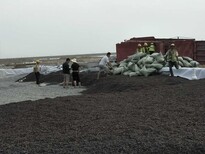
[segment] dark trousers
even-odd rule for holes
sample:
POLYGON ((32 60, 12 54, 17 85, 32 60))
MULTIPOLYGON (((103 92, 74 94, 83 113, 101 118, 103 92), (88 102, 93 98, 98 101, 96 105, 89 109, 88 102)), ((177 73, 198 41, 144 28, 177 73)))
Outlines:
POLYGON ((80 81, 79 72, 72 72, 72 77, 74 82, 75 80, 77 83, 77 85, 80 81))
POLYGON ((169 67, 170 75, 173 76, 174 76, 172 68, 174 65, 177 70, 179 68, 178 63, 179 62, 175 62, 169 61, 169 67))
POLYGON ((40 84, 40 73, 39 72, 35 72, 36 82, 36 84, 40 84))

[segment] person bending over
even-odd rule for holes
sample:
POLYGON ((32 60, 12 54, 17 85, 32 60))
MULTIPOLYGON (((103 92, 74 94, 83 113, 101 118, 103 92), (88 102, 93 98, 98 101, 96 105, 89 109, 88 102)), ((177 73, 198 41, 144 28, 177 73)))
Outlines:
POLYGON ((99 65, 99 71, 97 77, 98 80, 100 76, 101 71, 102 72, 106 72, 104 73, 107 74, 110 72, 110 68, 112 68, 109 58, 110 58, 111 54, 109 51, 105 56, 102 57, 100 61, 98 67, 99 65))

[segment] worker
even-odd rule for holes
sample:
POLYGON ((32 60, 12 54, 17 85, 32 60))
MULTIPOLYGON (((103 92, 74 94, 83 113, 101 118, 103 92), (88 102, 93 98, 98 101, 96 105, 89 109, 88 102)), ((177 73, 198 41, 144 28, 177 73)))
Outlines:
POLYGON ((69 66, 70 58, 67 58, 65 62, 64 62, 62 66, 63 70, 63 88, 67 88, 68 86, 69 81, 70 83, 70 67, 69 66))
POLYGON ((140 44, 138 44, 136 51, 137 52, 143 52, 142 45, 140 44))
POLYGON ((155 52, 155 47, 154 43, 151 43, 148 49, 149 51, 149 53, 150 55, 155 52))
POLYGON ((40 70, 41 72, 40 61, 38 60, 36 60, 36 63, 34 67, 33 66, 33 71, 35 74, 36 80, 36 84, 39 85, 40 85, 40 70))
POLYGON ((148 44, 146 42, 143 44, 142 51, 144 53, 148 53, 149 51, 148 44))
POLYGON ((176 69, 179 69, 178 62, 178 52, 175 47, 175 45, 173 42, 170 46, 170 49, 166 52, 165 56, 165 60, 167 61, 169 66, 170 76, 174 77, 172 76, 174 76, 172 68, 174 65, 176 69))
POLYGON ((71 60, 73 63, 71 66, 72 70, 72 74, 73 82, 74 87, 78 86, 76 85, 81 86, 80 75, 79 77, 80 66, 77 62, 77 59, 75 58, 71 60))
POLYGON ((99 71, 97 75, 97 79, 99 79, 101 71, 102 72, 104 72, 107 76, 109 72, 110 74, 110 69, 112 69, 112 66, 109 59, 111 55, 111 53, 109 52, 104 56, 102 57, 98 65, 99 67, 99 71))

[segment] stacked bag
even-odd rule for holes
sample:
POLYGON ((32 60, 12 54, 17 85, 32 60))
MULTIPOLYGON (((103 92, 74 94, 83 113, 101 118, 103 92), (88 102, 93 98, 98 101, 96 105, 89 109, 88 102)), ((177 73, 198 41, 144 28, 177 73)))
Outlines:
POLYGON ((178 57, 179 65, 182 67, 198 67, 199 66, 199 62, 193 60, 192 58, 184 56, 185 57, 178 57))
POLYGON ((138 53, 128 56, 128 58, 120 62, 118 66, 113 66, 113 74, 120 74, 132 76, 148 76, 159 71, 159 70, 163 68, 166 63, 165 62, 164 55, 163 57, 162 53, 154 53, 150 55, 145 53, 140 52, 136 52, 138 53))
MULTIPOLYGON (((115 62, 113 65, 113 73, 114 75, 121 74, 131 76, 129 77, 136 76, 146 76, 146 77, 159 72, 164 66, 168 66, 168 63, 166 62, 164 57, 162 53, 154 53, 150 55, 145 53, 140 52, 136 52, 138 53, 128 56, 128 58, 122 61, 117 65, 115 62)), ((188 57, 178 57, 180 67, 198 67, 199 65, 199 63, 188 57)))

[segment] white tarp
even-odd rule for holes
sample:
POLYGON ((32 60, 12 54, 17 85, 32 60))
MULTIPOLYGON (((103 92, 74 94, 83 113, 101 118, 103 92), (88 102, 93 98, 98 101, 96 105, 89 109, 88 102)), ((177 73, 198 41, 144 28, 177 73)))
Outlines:
MULTIPOLYGON (((178 69, 175 69, 173 66, 173 70, 174 76, 177 76, 191 80, 204 79, 205 77, 205 68, 192 68, 182 67, 178 69)), ((167 72, 165 73, 169 72, 169 67, 164 67, 159 71, 163 73, 164 73, 167 72)))
MULTIPOLYGON (((5 78, 14 77, 20 75, 25 74, 25 75, 33 72, 33 67, 29 67, 31 68, 26 68, 10 69, 0 69, 0 78, 5 78)), ((59 67, 55 66, 41 66, 41 72, 39 73, 44 74, 48 74, 52 72, 55 72, 61 70, 59 67)))
MULTIPOLYGON (((190 68, 182 67, 178 69, 175 69, 173 66, 173 70, 174 76, 177 76, 191 80, 202 79, 204 79, 205 77, 205 68, 190 68)), ((31 67, 32 68, 27 68, 9 69, 0 69, 0 78, 4 78, 13 77, 20 75, 25 74, 25 75, 30 73, 33 72, 33 68, 31 67)), ((60 70, 61 70, 61 68, 57 66, 41 66, 41 74, 48 74, 52 72, 56 72, 60 70)), ((162 73, 167 73, 169 72, 169 68, 168 67, 164 67, 159 71, 162 73)))

